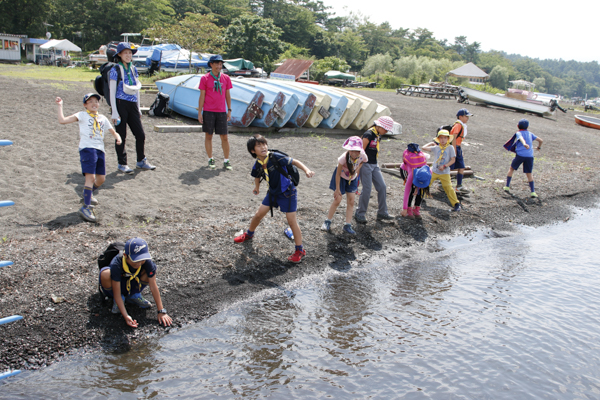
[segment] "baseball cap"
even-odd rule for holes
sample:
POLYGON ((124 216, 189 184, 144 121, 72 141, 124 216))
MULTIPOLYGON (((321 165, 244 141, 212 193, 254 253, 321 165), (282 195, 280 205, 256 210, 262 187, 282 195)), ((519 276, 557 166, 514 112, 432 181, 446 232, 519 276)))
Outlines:
POLYGON ((94 97, 98 99, 99 102, 101 100, 101 96, 99 94, 93 93, 87 93, 83 98, 83 104, 84 104, 92 97, 94 97))
POLYGON ((529 124, 529 121, 526 119, 521 119, 518 123, 518 128, 523 130, 528 128, 529 124))
POLYGON ((457 117, 462 116, 474 116, 465 108, 461 108, 457 113, 457 117))
POLYGON ((124 253, 134 262, 145 260, 149 260, 153 258, 150 256, 148 245, 146 241, 140 238, 136 237, 128 240, 125 245, 124 253))

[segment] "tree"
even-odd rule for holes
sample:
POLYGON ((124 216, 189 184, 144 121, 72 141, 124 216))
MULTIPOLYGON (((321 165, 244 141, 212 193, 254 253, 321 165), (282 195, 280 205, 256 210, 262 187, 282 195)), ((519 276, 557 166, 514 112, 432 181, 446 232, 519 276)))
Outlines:
POLYGON ((363 40, 357 33, 350 29, 346 29, 335 36, 339 47, 338 50, 338 57, 345 60, 353 70, 357 70, 361 68, 366 58, 367 52, 363 40))
POLYGON ((279 38, 283 31, 275 25, 271 19, 263 18, 256 15, 248 14, 244 14, 238 18, 234 19, 225 31, 227 55, 234 58, 240 57, 247 59, 253 62, 258 66, 263 68, 266 72, 270 72, 273 68, 273 61, 277 59, 279 54, 284 51, 284 44, 279 38))
POLYGON ((311 69, 311 75, 314 80, 320 81, 323 77, 325 73, 331 70, 346 72, 349 70, 350 66, 345 60, 335 57, 327 57, 321 60, 317 60, 312 66, 311 69))
POLYGON ((380 73, 384 73, 392 69, 392 59, 391 54, 388 53, 384 54, 379 54, 369 57, 365 62, 362 72, 363 75, 368 76, 380 73))
POLYGON ((508 85, 509 74, 507 69, 502 66, 498 65, 491 70, 489 82, 492 86, 505 91, 508 85))
POLYGON ((541 77, 533 80, 533 84, 535 85, 535 91, 540 92, 546 92, 546 85, 545 78, 541 77))

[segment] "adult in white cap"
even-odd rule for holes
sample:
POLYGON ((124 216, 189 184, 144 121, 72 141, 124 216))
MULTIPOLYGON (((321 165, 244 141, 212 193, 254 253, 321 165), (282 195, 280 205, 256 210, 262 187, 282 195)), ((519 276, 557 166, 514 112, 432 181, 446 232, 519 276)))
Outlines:
POLYGON ((172 320, 163 305, 156 279, 156 266, 150 254, 147 242, 140 238, 132 238, 127 241, 123 252, 114 257, 108 266, 101 269, 99 276, 99 288, 103 295, 113 298, 112 313, 116 314, 120 313, 130 327, 137 327, 138 323, 126 311, 125 302, 136 305, 140 308, 149 308, 153 305, 141 296, 142 291, 149 286, 158 310, 157 318, 160 324, 170 327, 172 320))
POLYGON ((355 213, 355 220, 359 223, 367 223, 366 214, 370 198, 371 189, 373 185, 378 193, 378 205, 377 220, 392 220, 393 218, 388 213, 386 198, 386 192, 387 188, 382 174, 378 164, 378 156, 380 149, 381 135, 385 134, 393 130, 394 121, 391 117, 383 116, 374 121, 374 125, 367 130, 362 136, 363 148, 368 157, 368 161, 362 168, 360 172, 360 180, 362 187, 358 207, 355 213))

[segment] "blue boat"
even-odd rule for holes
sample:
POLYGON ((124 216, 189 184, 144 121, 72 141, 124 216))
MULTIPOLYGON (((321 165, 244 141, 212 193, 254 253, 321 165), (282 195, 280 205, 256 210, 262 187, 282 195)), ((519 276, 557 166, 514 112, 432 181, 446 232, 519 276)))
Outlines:
MULTIPOLYGON (((198 104, 200 96, 199 83, 202 75, 191 75, 180 75, 155 82, 159 91, 165 94, 169 95, 169 107, 177 113, 194 119, 198 119, 198 104)), ((261 91, 249 90, 232 90, 230 91, 231 97, 232 113, 229 125, 241 127, 246 127, 250 125, 256 117, 263 118, 263 112, 261 108, 264 100, 264 95, 261 91)))
MULTIPOLYGON (((276 92, 265 90, 260 90, 264 95, 264 97, 261 108, 263 112, 261 117, 257 116, 251 123, 252 126, 267 128, 272 126, 277 118, 284 115, 283 106, 284 106, 285 96, 282 92, 276 92)), ((257 89, 241 83, 236 80, 232 81, 233 88, 231 92, 233 99, 234 94, 239 94, 243 92, 257 92, 257 89)))
POLYGON ((298 106, 289 120, 287 125, 290 126, 300 128, 305 124, 314 108, 317 104, 317 99, 314 94, 290 85, 285 85, 285 82, 274 80, 273 79, 269 80, 261 79, 260 82, 266 85, 270 85, 273 87, 278 87, 296 95, 299 100, 298 106))
POLYGON ((275 93, 280 92, 284 93, 285 98, 282 110, 278 115, 273 125, 276 127, 284 127, 298 107, 299 99, 295 94, 288 89, 284 88, 279 88, 275 86, 267 84, 255 79, 244 79, 242 78, 235 81, 249 86, 255 90, 259 90, 264 93, 271 92, 275 93))
POLYGON ((337 125, 340 120, 342 116, 346 111, 349 105, 349 99, 345 96, 337 92, 328 91, 322 86, 317 86, 313 85, 313 89, 318 90, 331 97, 331 103, 329 109, 329 117, 323 119, 319 125, 319 127, 332 129, 337 125))

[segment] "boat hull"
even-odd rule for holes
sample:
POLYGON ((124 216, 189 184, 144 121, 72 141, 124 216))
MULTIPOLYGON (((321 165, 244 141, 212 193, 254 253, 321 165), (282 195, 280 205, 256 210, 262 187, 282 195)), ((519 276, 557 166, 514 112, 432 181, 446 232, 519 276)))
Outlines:
POLYGON ((511 98, 498 96, 488 93, 464 87, 460 87, 461 91, 468 96, 469 101, 477 103, 482 103, 497 107, 515 110, 516 111, 527 112, 542 116, 551 116, 554 114, 550 107, 540 104, 534 104, 529 102, 511 98))
POLYGON ((575 115, 575 122, 580 125, 592 128, 599 129, 600 129, 600 118, 597 118, 584 115, 575 115))
POLYGON ((279 92, 283 93, 284 97, 284 102, 279 113, 278 111, 277 116, 272 126, 281 127, 285 126, 295 112, 299 102, 298 96, 282 87, 283 88, 277 88, 276 86, 264 84, 260 81, 252 79, 251 80, 245 79, 237 79, 236 82, 250 86, 255 90, 259 90, 265 93, 270 92, 276 95, 279 92))
POLYGON ((317 104, 318 104, 316 96, 314 94, 298 88, 292 85, 289 85, 282 81, 261 79, 259 80, 262 84, 280 88, 283 90, 287 90, 297 96, 299 100, 298 106, 287 123, 288 126, 296 127, 300 127, 304 126, 311 113, 317 104))

